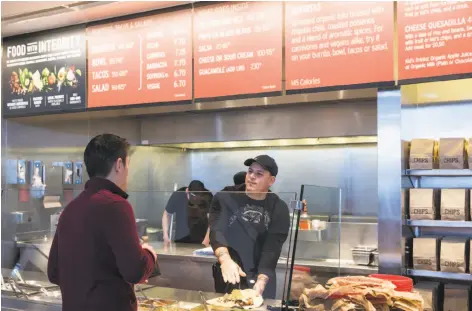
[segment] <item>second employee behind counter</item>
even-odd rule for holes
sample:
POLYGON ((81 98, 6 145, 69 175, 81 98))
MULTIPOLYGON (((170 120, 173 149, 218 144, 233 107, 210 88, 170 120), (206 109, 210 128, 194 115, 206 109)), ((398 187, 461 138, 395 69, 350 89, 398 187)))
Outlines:
POLYGON ((219 262, 213 266, 213 276, 215 280, 215 291, 219 293, 229 293, 236 288, 254 288, 258 294, 274 299, 276 294, 276 268, 282 247, 287 238, 290 224, 289 210, 285 202, 269 190, 275 182, 278 171, 278 167, 274 159, 266 155, 262 155, 245 161, 244 164, 249 167, 246 177, 246 183, 240 186, 226 187, 225 191, 217 193, 212 202, 210 213, 210 239, 211 245, 219 262))
POLYGON ((193 180, 188 187, 182 187, 172 194, 168 201, 163 214, 162 221, 164 243, 170 243, 170 233, 169 214, 174 214, 176 227, 174 241, 178 243, 195 243, 209 245, 208 216, 211 202, 213 198, 212 193, 207 190, 202 182, 198 180, 193 180))

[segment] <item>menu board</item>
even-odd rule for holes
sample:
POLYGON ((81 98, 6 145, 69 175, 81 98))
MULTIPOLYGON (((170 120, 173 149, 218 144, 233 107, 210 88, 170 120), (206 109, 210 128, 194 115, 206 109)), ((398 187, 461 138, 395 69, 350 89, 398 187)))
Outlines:
POLYGON ((462 1, 398 1, 398 34, 399 80, 405 80, 459 74, 472 73, 472 2, 462 1))
POLYGON ((194 70, 195 98, 210 98, 259 93, 281 92, 282 74, 282 2, 229 2, 197 8, 194 15, 194 70))
POLYGON ((96 26, 87 28, 88 44, 88 108, 182 101, 192 99, 192 49, 191 24, 192 18, 190 10, 182 10, 177 12, 166 13, 96 26))
POLYGON ((73 30, 59 32, 55 31, 45 32, 40 34, 7 39, 3 43, 2 70, 2 109, 4 115, 24 115, 56 111, 85 108, 86 102, 85 90, 86 82, 85 27, 80 27, 73 30))
POLYGON ((384 82, 394 81, 393 47, 394 19, 393 2, 350 2, 328 1, 326 2, 286 2, 285 47, 285 56, 286 90, 293 90, 312 89, 316 88, 384 82))

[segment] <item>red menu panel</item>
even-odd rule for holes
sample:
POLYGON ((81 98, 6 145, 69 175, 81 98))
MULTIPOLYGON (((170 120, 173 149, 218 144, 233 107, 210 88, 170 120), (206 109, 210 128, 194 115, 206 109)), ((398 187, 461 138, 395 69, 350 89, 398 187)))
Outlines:
POLYGON ((281 91, 282 75, 282 2, 232 2, 202 7, 195 10, 194 19, 194 68, 195 98, 206 98, 281 91))
POLYGON ((308 89, 324 87, 361 84, 394 81, 393 48, 394 21, 393 2, 350 2, 328 1, 326 2, 286 2, 286 12, 285 37, 286 49, 285 56, 286 90, 293 90, 308 89))
POLYGON ((88 107, 104 107, 137 104, 167 102, 190 100, 192 96, 192 63, 191 10, 185 10, 91 27, 87 29, 88 41, 88 107))
POLYGON ((472 73, 472 2, 462 1, 399 1, 398 6, 398 19, 399 79, 403 80, 457 74, 472 73))

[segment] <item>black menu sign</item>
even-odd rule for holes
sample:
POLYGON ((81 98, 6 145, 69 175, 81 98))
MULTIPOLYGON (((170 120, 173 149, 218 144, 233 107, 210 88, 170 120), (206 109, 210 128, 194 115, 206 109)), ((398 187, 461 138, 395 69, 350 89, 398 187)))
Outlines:
POLYGON ((46 33, 38 35, 26 36, 8 39, 3 42, 2 75, 2 110, 4 115, 24 115, 66 110, 83 109, 86 105, 86 77, 85 26, 74 30, 46 33))

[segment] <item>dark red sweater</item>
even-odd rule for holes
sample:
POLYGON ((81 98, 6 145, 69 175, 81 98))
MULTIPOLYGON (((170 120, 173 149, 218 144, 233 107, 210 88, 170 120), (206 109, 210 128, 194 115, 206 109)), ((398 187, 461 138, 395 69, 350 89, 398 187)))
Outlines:
POLYGON ((93 178, 85 184, 85 190, 65 208, 60 217, 50 252, 48 267, 48 277, 51 282, 60 286, 62 294, 63 306, 63 311, 96 311, 100 310, 127 311, 138 310, 133 285, 142 282, 150 276, 156 264, 151 253, 141 247, 137 232, 134 214, 131 206, 126 199, 128 195, 112 182, 101 178, 93 178))

